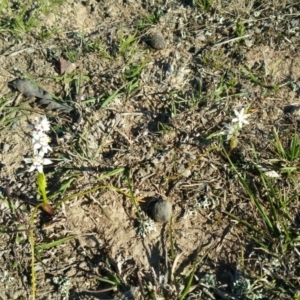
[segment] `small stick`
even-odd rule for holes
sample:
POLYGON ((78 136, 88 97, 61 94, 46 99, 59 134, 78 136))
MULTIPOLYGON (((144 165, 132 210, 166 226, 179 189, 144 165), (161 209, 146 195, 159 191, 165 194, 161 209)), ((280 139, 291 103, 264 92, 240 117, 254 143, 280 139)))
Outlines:
POLYGON ((248 33, 247 35, 246 35, 239 37, 234 38, 226 41, 215 44, 212 48, 225 44, 235 41, 246 38, 250 36, 248 33))

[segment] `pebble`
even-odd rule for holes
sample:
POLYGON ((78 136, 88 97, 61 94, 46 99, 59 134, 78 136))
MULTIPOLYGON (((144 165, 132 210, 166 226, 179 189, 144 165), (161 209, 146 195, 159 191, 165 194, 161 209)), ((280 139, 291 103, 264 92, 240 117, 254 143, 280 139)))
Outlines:
POLYGON ((166 44, 166 42, 163 36, 160 32, 155 32, 157 33, 153 33, 149 38, 149 45, 153 48, 157 50, 160 50, 165 48, 166 44))
POLYGON ((4 143, 3 146, 3 152, 8 152, 11 146, 11 145, 4 143))
POLYGON ((73 108, 66 104, 57 102, 52 99, 50 94, 45 90, 37 86, 28 80, 26 79, 25 79, 18 78, 13 81, 9 83, 11 85, 21 93, 30 98, 35 97, 41 99, 37 102, 42 105, 47 105, 47 109, 51 110, 56 109, 60 110, 60 111, 68 113, 73 110, 73 108))
POLYGON ((285 107, 285 112, 287 112, 298 118, 300 117, 300 106, 298 105, 290 105, 285 107))
POLYGON ((100 245, 99 244, 99 243, 96 238, 92 236, 87 236, 89 237, 85 237, 84 240, 85 246, 86 246, 90 248, 95 248, 100 245))
POLYGON ((153 219, 157 222, 163 223, 168 221, 171 218, 172 214, 172 204, 168 201, 162 200, 158 200, 153 206, 152 211, 152 215, 153 219))
POLYGON ((25 79, 18 78, 11 82, 11 83, 17 90, 23 94, 28 97, 35 97, 43 99, 52 99, 48 92, 41 88, 40 88, 28 80, 26 79, 25 79))

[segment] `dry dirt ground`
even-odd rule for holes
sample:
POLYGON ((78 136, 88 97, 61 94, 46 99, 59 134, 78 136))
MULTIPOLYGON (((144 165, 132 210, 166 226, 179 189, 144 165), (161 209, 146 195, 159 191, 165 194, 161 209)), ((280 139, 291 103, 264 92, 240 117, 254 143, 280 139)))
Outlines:
POLYGON ((2 2, 0 18, 0 210, 1 229, 0 254, 0 299, 33 299, 32 267, 35 271, 36 299, 300 299, 299 211, 298 186, 298 159, 281 158, 274 144, 275 129, 285 148, 291 144, 290 138, 298 132, 298 110, 300 87, 300 6, 299 1, 227 1, 223 0, 167 1, 111 1, 30 1, 23 3, 14 0, 2 2), (38 197, 35 172, 29 173, 23 159, 32 154, 30 127, 35 118, 46 114, 51 124, 52 164, 44 168, 50 202, 56 209, 53 218, 39 210, 31 221, 38 197), (48 109, 37 104, 37 99, 25 97, 8 84, 17 77, 29 79, 75 109, 68 113, 48 109), (242 107, 250 114, 249 121, 232 145, 221 132, 242 107), (163 224, 151 222, 151 205, 156 198, 172 202, 173 214, 171 221, 163 224), (267 165, 280 176, 269 180, 274 188, 271 199, 282 199, 284 209, 278 204, 270 205, 270 193, 256 167, 256 163, 267 165), (151 36, 159 31, 165 40, 164 49, 152 49, 151 36), (253 200, 257 199, 265 211, 271 211, 273 228, 266 222, 253 200), (106 177, 100 176, 121 168, 125 171, 106 177), (129 190, 140 203, 135 207, 129 190), (34 246, 30 245, 30 231, 34 237, 34 246), (242 177, 254 196, 246 190, 242 177), (33 246, 35 255, 34 268, 32 263, 33 246), (280 211, 276 219, 272 209, 280 211), (142 236, 146 225, 150 232, 142 236), (283 229, 280 217, 285 216, 283 229), (63 62, 71 64, 64 70, 63 62))

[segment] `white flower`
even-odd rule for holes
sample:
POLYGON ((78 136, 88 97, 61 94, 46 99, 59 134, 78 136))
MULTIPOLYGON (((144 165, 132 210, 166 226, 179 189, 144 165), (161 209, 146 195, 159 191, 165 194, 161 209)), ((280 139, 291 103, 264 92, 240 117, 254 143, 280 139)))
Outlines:
POLYGON ((52 163, 53 162, 49 159, 42 158, 44 157, 38 154, 40 153, 35 153, 34 157, 32 158, 24 158, 25 163, 32 163, 32 165, 29 169, 28 171, 31 172, 37 169, 39 173, 43 173, 43 165, 47 165, 52 163))
POLYGON ((235 116, 236 114, 236 118, 232 119, 233 124, 234 123, 238 123, 239 128, 242 128, 243 124, 249 124, 249 122, 250 121, 246 120, 249 115, 250 114, 246 114, 244 113, 244 109, 243 107, 239 113, 237 110, 234 110, 235 116))
POLYGON ((48 151, 52 151, 52 149, 49 145, 50 139, 48 135, 44 132, 50 130, 50 124, 45 115, 41 118, 35 118, 34 124, 34 128, 31 133, 32 137, 32 142, 33 146, 34 154, 32 158, 24 158, 25 163, 32 164, 28 171, 31 172, 36 170, 40 173, 43 173, 43 165, 47 165, 53 162, 49 159, 44 158, 44 156, 48 151))
POLYGON ((227 141, 231 139, 232 137, 237 136, 239 135, 239 131, 238 133, 239 128, 235 125, 231 124, 225 124, 226 129, 219 134, 226 135, 227 137, 227 141))
POLYGON ((45 132, 33 130, 31 134, 33 138, 33 140, 38 140, 44 133, 45 132))
POLYGON ((52 149, 49 145, 50 140, 49 136, 42 132, 38 132, 34 131, 32 134, 33 138, 32 140, 33 146, 35 151, 36 150, 40 149, 40 156, 44 156, 48 151, 52 151, 52 149))
POLYGON ((43 116, 41 119, 41 120, 37 117, 35 118, 34 131, 41 132, 45 132, 50 130, 50 124, 46 116, 43 116))

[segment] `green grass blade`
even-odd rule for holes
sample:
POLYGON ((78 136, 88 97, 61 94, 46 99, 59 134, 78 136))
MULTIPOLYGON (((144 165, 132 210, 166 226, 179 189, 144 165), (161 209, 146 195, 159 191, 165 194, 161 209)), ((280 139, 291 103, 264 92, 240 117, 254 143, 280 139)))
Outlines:
POLYGON ((174 262, 175 254, 174 247, 173 232, 172 224, 173 220, 173 219, 172 215, 171 218, 169 222, 169 228, 170 240, 171 250, 170 248, 171 252, 171 258, 174 262))
POLYGON ((259 78, 256 78, 254 74, 247 69, 246 67, 242 66, 241 67, 242 72, 246 75, 255 83, 259 85, 261 85, 258 79, 259 78))
POLYGON ((71 236, 70 236, 62 238, 52 242, 39 245, 35 247, 36 252, 37 251, 50 249, 54 247, 58 246, 66 242, 75 238, 77 236, 75 235, 71 236))
POLYGON ((125 168, 124 167, 120 167, 122 168, 115 169, 111 171, 105 173, 101 175, 97 178, 98 181, 108 178, 112 176, 114 176, 120 173, 125 171, 125 168))
POLYGON ((101 105, 101 108, 104 108, 110 104, 118 95, 119 95, 120 97, 121 93, 119 94, 119 90, 117 90, 104 101, 103 102, 101 105))
POLYGON ((247 221, 243 220, 240 218, 226 211, 223 211, 221 212, 227 215, 236 220, 251 230, 262 236, 267 237, 267 235, 263 233, 264 232, 260 230, 253 226, 249 223, 247 221))
POLYGON ((249 187, 246 182, 238 171, 237 169, 231 160, 225 149, 223 149, 224 151, 224 153, 228 160, 231 166, 238 176, 239 179, 246 191, 252 201, 258 210, 260 214, 264 220, 268 227, 273 233, 274 229, 274 226, 267 214, 249 187))
POLYGON ((30 223, 29 238, 31 253, 31 284, 32 300, 35 300, 36 298, 36 284, 35 265, 35 241, 34 237, 33 226, 35 218, 36 213, 42 204, 42 203, 38 205, 37 205, 32 212, 30 219, 30 223))
POLYGON ((129 173, 129 169, 126 168, 124 172, 125 177, 128 185, 129 191, 129 195, 134 206, 135 206, 136 210, 137 213, 141 221, 142 220, 144 219, 141 217, 139 208, 132 189, 131 181, 129 173))
POLYGON ((70 179, 66 181, 68 182, 63 183, 56 193, 55 193, 48 198, 50 199, 55 199, 58 195, 62 194, 70 187, 72 183, 76 178, 73 177, 71 178, 70 179))
POLYGON ((119 285, 117 284, 113 281, 99 276, 93 275, 92 277, 102 282, 110 284, 114 286, 115 286, 119 285))
POLYGON ((193 265, 191 272, 189 276, 188 281, 179 299, 180 300, 186 299, 185 298, 189 292, 191 287, 193 278, 194 278, 194 274, 196 269, 196 265, 194 263, 194 267, 193 265))
POLYGON ((184 289, 180 296, 179 300, 183 300, 188 294, 190 290, 194 276, 196 269, 203 261, 208 254, 211 250, 211 247, 209 247, 201 258, 194 262, 192 269, 188 272, 186 276, 188 277, 188 279, 184 289))

